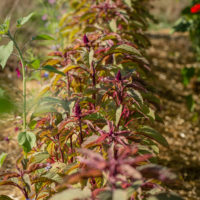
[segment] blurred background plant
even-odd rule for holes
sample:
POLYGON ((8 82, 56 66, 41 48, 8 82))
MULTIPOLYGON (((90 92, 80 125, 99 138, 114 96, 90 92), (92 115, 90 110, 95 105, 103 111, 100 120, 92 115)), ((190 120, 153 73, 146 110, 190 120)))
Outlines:
MULTIPOLYGON (((200 70, 199 66, 200 56, 200 8, 200 0, 191 0, 188 6, 184 7, 182 11, 181 17, 178 19, 173 28, 175 33, 176 32, 181 32, 188 33, 191 41, 193 49, 190 49, 195 52, 197 64, 196 63, 191 66, 185 66, 181 71, 183 83, 186 88, 192 86, 193 88, 194 93, 198 93, 199 92, 200 80, 200 70)), ((199 116, 195 108, 195 104, 197 103, 194 99, 193 94, 188 94, 188 96, 186 96, 186 103, 189 110, 189 111, 194 112, 194 117, 195 119, 199 116)))
POLYGON ((151 11, 152 15, 156 18, 157 22, 158 23, 151 23, 150 25, 150 29, 155 30, 171 28, 176 20, 180 17, 180 14, 183 8, 184 9, 188 4, 188 0, 166 0, 168 1, 162 0, 151 0, 151 4, 152 6, 151 11))

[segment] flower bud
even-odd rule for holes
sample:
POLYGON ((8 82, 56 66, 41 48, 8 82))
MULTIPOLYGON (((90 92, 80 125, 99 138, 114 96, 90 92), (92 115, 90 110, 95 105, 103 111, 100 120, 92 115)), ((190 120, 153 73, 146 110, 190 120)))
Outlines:
POLYGON ((75 105, 74 112, 76 117, 80 117, 81 113, 81 108, 78 101, 77 101, 75 105))
POLYGON ((86 33, 83 37, 83 42, 86 44, 90 43, 89 42, 89 40, 87 36, 86 37, 86 33))
POLYGON ((122 79, 121 73, 120 70, 119 70, 116 76, 116 80, 119 81, 123 80, 122 79))

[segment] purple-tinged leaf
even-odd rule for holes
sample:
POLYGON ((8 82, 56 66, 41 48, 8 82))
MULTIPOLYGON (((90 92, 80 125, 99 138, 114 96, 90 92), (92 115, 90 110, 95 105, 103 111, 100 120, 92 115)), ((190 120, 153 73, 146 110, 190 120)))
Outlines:
POLYGON ((89 40, 86 34, 83 36, 83 42, 86 44, 90 43, 89 42, 89 40))

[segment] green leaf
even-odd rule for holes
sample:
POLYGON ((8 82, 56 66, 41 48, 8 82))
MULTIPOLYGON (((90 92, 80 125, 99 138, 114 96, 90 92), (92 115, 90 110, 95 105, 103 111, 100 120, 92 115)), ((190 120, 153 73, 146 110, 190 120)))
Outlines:
POLYGON ((89 54, 89 61, 90 67, 92 64, 92 63, 94 56, 94 50, 92 49, 89 54))
POLYGON ((41 163, 45 161, 45 160, 49 158, 49 156, 50 156, 48 152, 40 152, 36 154, 35 154, 33 158, 35 164, 36 163, 41 163))
POLYGON ((30 63, 30 67, 34 69, 39 69, 40 67, 40 59, 36 59, 34 60, 30 63))
POLYGON ((159 133, 155 130, 150 127, 146 126, 144 126, 138 130, 140 133, 146 136, 151 138, 164 146, 168 147, 168 143, 166 139, 159 133))
POLYGON ((103 122, 101 121, 105 122, 105 120, 103 116, 99 113, 93 113, 89 115, 86 115, 84 118, 84 119, 92 121, 95 120, 93 121, 103 122))
POLYGON ((58 111, 54 108, 56 107, 51 105, 45 104, 41 106, 38 106, 34 111, 33 116, 37 117, 35 116, 41 116, 43 114, 55 112, 56 112, 58 111))
POLYGON ((141 54, 139 50, 132 46, 126 44, 123 44, 119 45, 114 45, 107 53, 107 54, 116 53, 128 53, 134 55, 141 56, 141 54))
POLYGON ((28 16, 21 18, 20 17, 17 21, 17 27, 19 28, 29 21, 35 13, 30 13, 28 16))
POLYGON ((98 140, 99 136, 95 135, 94 135, 87 137, 87 138, 82 144, 83 149, 84 148, 88 145, 93 143, 98 140))
POLYGON ((56 40, 54 38, 46 34, 41 34, 36 36, 35 36, 31 39, 34 40, 56 40))
POLYGON ((61 107, 67 111, 69 112, 70 110, 69 106, 71 102, 70 101, 62 100, 58 98, 50 97, 46 96, 48 97, 41 98, 38 103, 38 107, 36 108, 36 112, 44 110, 43 108, 47 107, 46 108, 48 109, 45 109, 51 111, 49 112, 54 112, 56 111, 55 107, 57 106, 61 107), (52 108, 54 109, 51 109, 52 108))
POLYGON ((143 183, 143 181, 141 180, 136 180, 138 181, 134 181, 134 182, 127 190, 127 195, 129 199, 135 191, 136 192, 139 188, 140 188, 143 183))
POLYGON ((131 0, 124 0, 124 2, 130 7, 128 8, 132 8, 132 4, 131 0))
POLYGON ((1 168, 8 154, 6 153, 2 153, 0 156, 0 166, 1 168))
POLYGON ((5 92, 4 89, 0 88, 0 96, 1 98, 5 96, 5 92))
POLYGON ((116 189, 118 190, 114 190, 113 195, 113 196, 112 200, 127 200, 127 194, 125 190, 116 189))
POLYGON ((11 102, 10 98, 9 98, 5 96, 1 97, 3 96, 0 96, 0 114, 4 113, 8 113, 12 112, 15 108, 13 102, 11 102))
POLYGON ((8 33, 9 28, 10 24, 10 18, 6 18, 3 24, 0 25, 0 35, 4 35, 8 33))
POLYGON ((191 78, 195 75, 195 68, 193 67, 189 67, 191 68, 184 67, 181 71, 182 76, 183 78, 183 82, 184 86, 187 86, 190 82, 191 78))
POLYGON ((99 200, 111 200, 112 198, 112 192, 108 190, 106 190, 101 192, 100 192, 97 197, 98 197, 99 200))
POLYGON ((165 193, 161 193, 156 195, 155 195, 148 198, 146 199, 149 200, 183 200, 183 199, 175 194, 165 193))
POLYGON ((141 93, 136 90, 130 90, 126 92, 129 94, 141 107, 143 103, 144 103, 142 95, 140 94, 141 93))
POLYGON ((50 198, 50 200, 67 200, 65 199, 69 200, 82 199, 89 199, 91 196, 91 192, 90 190, 86 188, 83 190, 72 188, 73 189, 69 189, 57 194, 50 198))
POLYGON ((0 46, 0 64, 2 67, 4 69, 8 59, 10 56, 13 50, 13 42, 11 41, 6 45, 4 45, 0 46))
POLYGON ((187 107, 190 112, 193 112, 195 107, 195 102, 192 95, 188 95, 187 97, 186 95, 186 103, 187 107))
POLYGON ((40 177, 42 178, 43 177, 53 181, 53 182, 62 183, 63 179, 58 173, 53 172, 49 171, 48 173, 40 177))
POLYGON ((42 70, 44 70, 58 74, 65 76, 65 73, 62 72, 58 70, 54 67, 49 65, 47 65, 43 67, 42 66, 42 70))
POLYGON ((13 200, 13 199, 6 195, 0 195, 0 200, 13 200))
POLYGON ((30 132, 22 132, 20 133, 19 133, 18 137, 18 141, 19 145, 21 145, 26 153, 30 152, 32 148, 36 145, 36 137, 34 133, 30 132))
POLYGON ((115 19, 112 19, 109 24, 110 27, 112 31, 116 33, 117 31, 117 24, 115 19))
POLYGON ((123 107, 121 104, 120 107, 117 109, 116 114, 116 121, 115 122, 116 126, 117 126, 120 120, 120 119, 122 113, 123 107))

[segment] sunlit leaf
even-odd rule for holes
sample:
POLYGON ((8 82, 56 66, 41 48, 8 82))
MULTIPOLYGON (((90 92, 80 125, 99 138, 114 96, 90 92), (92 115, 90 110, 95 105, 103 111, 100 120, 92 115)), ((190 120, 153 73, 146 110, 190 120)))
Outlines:
POLYGON ((1 168, 8 154, 6 153, 1 153, 0 156, 0 166, 1 168))
POLYGON ((62 177, 58 174, 54 172, 48 171, 50 172, 46 172, 48 173, 40 177, 42 177, 47 178, 55 182, 60 183, 63 181, 62 177))
POLYGON ((116 119, 115 124, 118 125, 120 120, 123 108, 123 105, 120 105, 116 112, 116 119))
POLYGON ((164 146, 168 147, 168 143, 166 139, 159 133, 155 130, 150 127, 146 126, 144 126, 138 130, 140 133, 144 135, 153 139, 164 146))
POLYGON ((40 59, 36 59, 34 60, 30 63, 30 67, 34 69, 39 69, 40 67, 40 59))
POLYGON ((46 34, 41 34, 36 36, 35 36, 31 39, 34 40, 54 40, 54 38, 46 34))
POLYGON ((20 132, 18 136, 18 141, 19 145, 21 145, 26 153, 30 152, 32 148, 36 145, 36 137, 34 133, 30 132, 20 132))
POLYGON ((125 190, 124 190, 117 189, 113 191, 113 195, 112 200, 127 200, 128 198, 127 199, 127 194, 125 190))
POLYGON ((13 51, 13 42, 11 41, 6 45, 4 45, 0 46, 0 64, 2 67, 4 69, 8 59, 12 53, 13 51))
POLYGON ((4 35, 8 33, 9 28, 10 24, 10 18, 6 18, 3 24, 0 25, 0 35, 4 35))
POLYGON ((35 13, 31 13, 27 16, 22 18, 19 18, 17 21, 17 27, 21 27, 22 26, 26 23, 32 18, 35 13))
POLYGON ((58 74, 65 76, 65 72, 64 74, 63 72, 58 70, 54 67, 50 65, 45 65, 47 66, 43 66, 42 69, 43 70, 47 71, 58 74))
POLYGON ((132 8, 132 4, 131 0, 124 0, 124 2, 130 7, 128 8, 132 8))
POLYGON ((92 64, 92 63, 94 55, 94 50, 91 50, 89 54, 89 61, 90 67, 92 64))
POLYGON ((33 158, 34 163, 42 163, 43 162, 51 156, 47 153, 49 152, 40 152, 36 154, 35 154, 33 158))
POLYGON ((93 135, 89 137, 83 142, 82 147, 87 148, 85 147, 89 147, 87 146, 93 144, 97 141, 98 137, 97 135, 93 135))
POLYGON ((91 197, 91 191, 89 189, 85 188, 84 190, 79 189, 75 189, 71 188, 73 189, 69 189, 57 194, 50 198, 50 200, 67 200, 65 199, 69 200, 82 199, 87 199, 91 197))
POLYGON ((109 24, 110 27, 112 31, 116 33, 117 31, 117 24, 115 19, 112 19, 109 24))
POLYGON ((107 54, 116 53, 129 53, 129 54, 141 56, 141 54, 139 50, 132 46, 126 44, 122 44, 120 45, 116 45, 111 48, 107 53, 107 54))
POLYGON ((0 200, 13 200, 13 199, 6 195, 0 195, 0 200))

